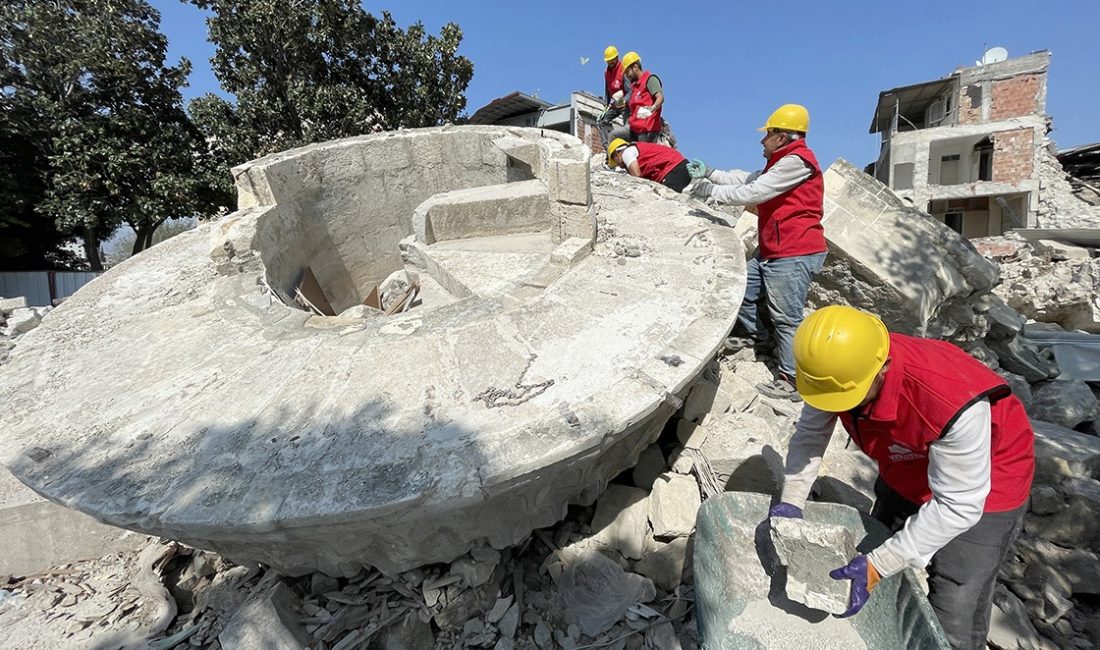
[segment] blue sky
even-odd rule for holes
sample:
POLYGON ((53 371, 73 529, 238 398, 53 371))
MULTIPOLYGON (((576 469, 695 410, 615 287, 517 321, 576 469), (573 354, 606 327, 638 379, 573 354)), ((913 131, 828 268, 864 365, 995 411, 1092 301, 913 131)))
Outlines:
MULTIPOLYGON (((1061 148, 1100 140, 1100 36, 1100 0, 964 2, 815 2, 795 0, 779 3, 712 0, 689 2, 545 2, 462 0, 402 0, 392 3, 365 2, 368 12, 389 11, 402 26, 420 20, 434 33, 447 21, 457 22, 465 32, 461 52, 474 62, 474 75, 467 92, 469 114, 491 99, 519 89, 553 102, 564 101, 575 88, 602 94, 602 49, 609 44, 640 53, 644 66, 663 78, 667 95, 665 115, 674 128, 682 152, 720 167, 757 168, 762 162, 756 129, 777 105, 788 102, 805 104, 811 112, 810 142, 824 166, 839 156, 863 166, 877 157, 878 139, 867 132, 879 91, 941 77, 982 57, 983 47, 1004 46, 1013 57, 1044 48, 1052 51, 1047 110, 1055 118, 1053 137, 1061 148), (592 59, 582 67, 580 56, 592 59)), ((162 14, 162 30, 168 35, 172 60, 185 55, 194 64, 187 97, 219 91, 208 62, 213 53, 200 10, 176 0, 151 0, 162 14)))

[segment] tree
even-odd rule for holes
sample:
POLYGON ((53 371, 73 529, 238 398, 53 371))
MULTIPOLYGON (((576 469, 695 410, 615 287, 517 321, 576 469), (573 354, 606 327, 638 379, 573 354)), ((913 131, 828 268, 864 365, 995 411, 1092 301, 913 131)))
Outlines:
POLYGON ((98 243, 124 222, 136 231, 135 253, 151 243, 154 232, 166 219, 211 213, 217 207, 200 171, 209 155, 204 138, 185 113, 179 89, 185 84, 190 65, 185 59, 175 66, 165 64, 167 40, 159 31, 159 14, 144 0, 8 0, 0 9, 0 62, 4 63, 0 115, 6 122, 0 133, 23 135, 28 159, 38 163, 38 186, 18 193, 19 205, 33 205, 38 219, 48 218, 56 232, 81 236, 90 268, 102 268, 98 243))
POLYGON ((218 149, 224 164, 236 165, 262 155, 305 144, 388 129, 436 125, 457 120, 466 104, 464 93, 473 71, 472 62, 457 53, 463 33, 453 22, 444 26, 438 36, 430 35, 419 22, 401 30, 386 11, 379 18, 364 11, 357 0, 189 0, 194 4, 213 13, 207 20, 210 40, 218 47, 211 65, 224 90, 236 96, 236 105, 212 94, 194 100, 189 107, 193 119, 218 149))

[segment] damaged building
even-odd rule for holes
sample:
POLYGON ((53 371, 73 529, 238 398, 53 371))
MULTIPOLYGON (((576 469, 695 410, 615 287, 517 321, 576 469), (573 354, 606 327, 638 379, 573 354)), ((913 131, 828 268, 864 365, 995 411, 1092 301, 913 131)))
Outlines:
POLYGON ((968 238, 996 235, 1014 228, 1035 227, 1040 211, 1040 169, 1045 163, 1049 119, 1046 113, 1047 73, 1051 53, 1042 51, 1015 58, 1004 58, 1003 51, 991 50, 977 66, 960 68, 944 78, 883 91, 879 96, 869 132, 882 134, 881 152, 873 174, 910 204, 931 214, 968 238))

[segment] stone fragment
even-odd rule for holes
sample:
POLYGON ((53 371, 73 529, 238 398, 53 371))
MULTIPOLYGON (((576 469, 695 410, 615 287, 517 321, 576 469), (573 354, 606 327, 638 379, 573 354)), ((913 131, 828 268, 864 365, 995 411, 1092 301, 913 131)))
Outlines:
POLYGON ((409 650, 417 648, 432 648, 435 643, 435 636, 430 623, 421 620, 415 612, 411 612, 397 622, 392 623, 381 630, 378 637, 370 643, 369 650, 409 650))
POLYGON ((28 307, 26 297, 15 297, 11 298, 0 298, 0 312, 11 312, 17 309, 25 308, 28 307))
POLYGON ((509 639, 514 639, 519 622, 519 608, 517 604, 512 604, 501 619, 498 626, 502 636, 509 639))
POLYGON ((1058 485, 1064 478, 1077 477, 1100 477, 1100 438, 1084 434, 1053 424, 1033 419, 1032 423, 1035 433, 1035 446, 1036 462, 1035 483, 1058 485))
POLYGON ((318 572, 311 574, 310 583, 310 593, 315 596, 319 596, 339 590, 339 584, 337 579, 318 572))
POLYGON ((577 625, 584 634, 595 637, 609 630, 625 616, 631 605, 652 601, 657 595, 652 581, 642 576, 624 571, 622 567, 598 552, 586 549, 563 549, 562 555, 565 565, 559 585, 558 594, 566 621, 577 625))
POLYGON ((645 636, 646 645, 650 648, 665 650, 683 650, 680 642, 671 623, 667 621, 663 621, 647 630, 645 636))
POLYGON ((581 260, 592 251, 592 245, 590 239, 579 237, 568 237, 551 252, 551 263, 566 266, 571 266, 581 260))
POLYGON ((488 583, 479 587, 471 589, 458 590, 458 595, 450 600, 444 608, 434 615, 433 619, 442 630, 461 630, 467 620, 490 610, 498 598, 499 591, 495 584, 488 583))
POLYGON ((786 593, 790 599, 816 609, 839 615, 846 611, 849 604, 850 586, 847 581, 831 579, 829 571, 846 565, 856 553, 856 540, 852 531, 844 526, 783 517, 775 517, 771 520, 771 537, 781 564, 787 567, 786 593))
POLYGON ((649 519, 655 538, 684 537, 691 534, 694 529, 696 515, 702 503, 697 483, 693 478, 675 473, 665 473, 660 475, 655 483, 649 499, 649 519))
POLYGON ((1060 241, 1048 239, 1038 239, 1033 244, 1033 248, 1037 254, 1049 257, 1053 261, 1061 261, 1073 259, 1089 260, 1091 256, 1088 249, 1070 244, 1060 241))
POLYGON ((1033 395, 1030 384, 1023 376, 1004 370, 999 372, 1006 381, 1010 387, 1014 395, 1019 399, 1026 409, 1029 409, 1033 395))
POLYGON ((635 559, 642 559, 647 532, 648 502, 648 493, 642 489, 614 484, 609 484, 606 490, 597 502, 591 526, 593 533, 591 539, 616 550, 626 558, 635 559))
POLYGON ((759 396, 753 385, 736 375, 728 372, 724 373, 719 383, 704 379, 696 383, 685 401, 681 418, 698 423, 705 423, 707 418, 730 411, 739 412, 748 409, 759 396))
POLYGON ((27 333, 38 326, 41 322, 41 317, 36 309, 27 307, 23 307, 15 309, 8 315, 5 330, 7 336, 15 336, 27 333))
POLYGON ((548 231, 551 226, 550 205, 546 185, 539 179, 455 190, 433 195, 414 209, 412 225, 417 240, 425 244, 468 238, 548 231))
POLYGON ((1037 631, 1031 623, 1023 603, 1002 585, 998 583, 994 595, 994 601, 988 638, 990 644, 1002 650, 1037 650, 1041 648, 1037 631))
POLYGON ((671 457, 674 458, 671 466, 671 470, 679 474, 691 474, 694 468, 694 462, 692 458, 681 451, 683 450, 679 450, 671 457))
POLYGON ((471 587, 478 587, 488 582, 492 575, 499 561, 499 553, 497 552, 495 560, 487 558, 491 561, 479 561, 469 556, 465 556, 455 561, 451 566, 452 573, 462 576, 464 585, 471 587))
POLYGON ((1067 506, 1064 498, 1056 487, 1048 485, 1033 486, 1031 493, 1030 512, 1040 516, 1053 514, 1062 510, 1067 506))
POLYGON ((259 597, 246 603, 237 610, 218 636, 218 640, 223 648, 232 648, 236 650, 303 650, 313 640, 299 622, 298 610, 300 603, 297 596, 284 584, 280 582, 259 597))
MULTIPOLYGON (((1029 533, 1065 547, 1078 548, 1100 548, 1100 481, 1091 478, 1072 477, 1064 479, 1061 484, 1065 505, 1044 516, 1039 512, 1036 505, 1046 510, 1046 504, 1033 504, 1032 511, 1025 517, 1025 530, 1029 533)), ((1058 502, 1062 504, 1062 499, 1058 497, 1058 502)))
POLYGON ((657 478, 666 468, 666 460, 658 445, 654 444, 643 450, 632 472, 632 480, 635 486, 644 489, 650 489, 657 478))
POLYGON ((685 565, 688 556, 689 538, 685 537, 678 537, 665 544, 654 540, 644 557, 636 564, 635 569, 638 573, 652 580, 656 586, 667 591, 672 591, 681 583, 685 565))
POLYGON ((1049 422, 1071 429, 1084 422, 1095 418, 1098 410, 1098 400, 1086 383, 1078 380, 1055 380, 1034 387, 1030 415, 1034 419, 1049 422))
POLYGON ((708 433, 699 448, 709 462, 720 484, 728 491, 748 491, 771 494, 775 494, 781 486, 786 442, 771 424, 757 416, 748 414, 729 414, 706 424, 708 433))
POLYGON ((1055 569, 1069 580, 1074 594, 1100 595, 1100 556, 1095 552, 1081 548, 1068 549, 1026 533, 1019 536, 1016 548, 1016 552, 1028 566, 1037 564, 1055 569))
POLYGON ((553 159, 549 162, 547 183, 550 199, 559 202, 586 205, 590 202, 589 169, 586 162, 560 159, 553 159))

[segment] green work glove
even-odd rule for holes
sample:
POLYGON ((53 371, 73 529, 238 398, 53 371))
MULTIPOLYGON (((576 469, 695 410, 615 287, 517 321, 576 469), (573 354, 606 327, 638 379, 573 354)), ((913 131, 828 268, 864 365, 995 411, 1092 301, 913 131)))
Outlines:
POLYGON ((701 159, 694 159, 688 163, 687 168, 690 176, 694 179, 706 178, 708 171, 706 164, 701 159))

